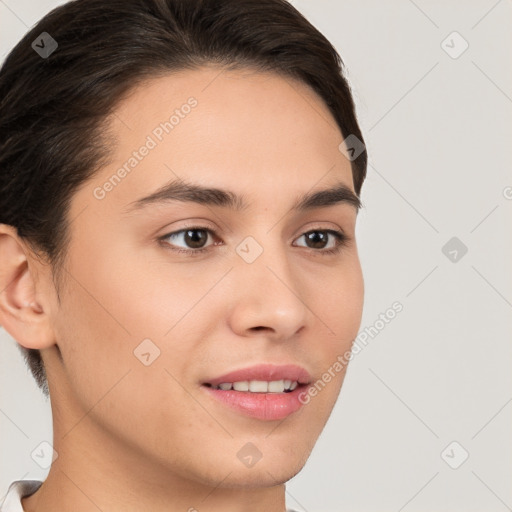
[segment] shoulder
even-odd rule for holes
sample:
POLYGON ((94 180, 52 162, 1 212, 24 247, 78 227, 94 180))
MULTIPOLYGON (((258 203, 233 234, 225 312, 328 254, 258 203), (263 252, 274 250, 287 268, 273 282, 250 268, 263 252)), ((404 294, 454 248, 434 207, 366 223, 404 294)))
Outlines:
POLYGON ((37 491, 43 482, 38 480, 18 480, 12 482, 9 487, 6 494, 2 499, 0 496, 0 512, 24 512, 21 503, 21 499, 37 491))

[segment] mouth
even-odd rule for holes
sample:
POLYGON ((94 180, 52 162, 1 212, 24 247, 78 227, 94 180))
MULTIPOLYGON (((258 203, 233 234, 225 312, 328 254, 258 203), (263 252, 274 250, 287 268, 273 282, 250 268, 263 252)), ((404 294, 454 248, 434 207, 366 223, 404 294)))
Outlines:
POLYGON ((201 384, 201 388, 218 404, 253 418, 267 421, 283 419, 300 409, 304 404, 300 399, 301 394, 308 388, 311 382, 310 374, 303 368, 295 365, 287 365, 279 366, 265 364, 231 372, 219 377, 209 379, 201 384))

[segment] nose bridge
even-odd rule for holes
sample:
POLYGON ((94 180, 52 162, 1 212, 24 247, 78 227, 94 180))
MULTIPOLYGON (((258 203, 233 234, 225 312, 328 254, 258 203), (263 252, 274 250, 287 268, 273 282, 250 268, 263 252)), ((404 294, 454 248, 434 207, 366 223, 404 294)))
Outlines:
POLYGON ((250 235, 245 238, 236 248, 237 253, 242 262, 239 262, 241 274, 251 281, 251 286, 266 286, 279 283, 281 287, 288 290, 288 293, 293 293, 287 288, 297 286, 297 282, 294 283, 288 252, 281 239, 278 239, 277 231, 273 234, 260 233, 254 236, 250 235))

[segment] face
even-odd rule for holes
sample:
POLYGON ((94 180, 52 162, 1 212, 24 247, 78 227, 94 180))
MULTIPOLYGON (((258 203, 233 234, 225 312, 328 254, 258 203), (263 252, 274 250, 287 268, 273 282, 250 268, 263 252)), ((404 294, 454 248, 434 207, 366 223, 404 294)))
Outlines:
POLYGON ((234 487, 274 485, 292 478, 304 465, 336 402, 346 369, 332 371, 338 358, 349 350, 360 326, 363 301, 363 282, 355 238, 357 208, 347 199, 354 190, 350 162, 338 148, 343 138, 331 114, 318 96, 304 84, 272 74, 204 68, 154 79, 135 89, 117 108, 109 126, 118 141, 111 162, 74 195, 70 211, 71 237, 60 304, 53 305, 51 319, 61 359, 55 357, 56 345, 42 351, 50 367, 50 388, 57 417, 54 429, 62 444, 103 447, 110 455, 135 461, 149 473, 157 467, 201 483, 234 487), (293 208, 304 195, 339 187, 347 189, 333 201, 314 201, 302 208, 293 208), (246 392, 243 381, 300 380, 297 389, 284 393, 279 382, 266 394, 257 382, 246 392), (172 182, 181 186, 173 194, 140 202, 172 182), (187 193, 187 185, 230 192, 223 193, 187 193), (236 381, 238 390, 214 389, 214 383, 236 381), (229 373, 256 367, 255 372, 223 377, 229 373), (320 380, 315 397, 307 393, 320 380))

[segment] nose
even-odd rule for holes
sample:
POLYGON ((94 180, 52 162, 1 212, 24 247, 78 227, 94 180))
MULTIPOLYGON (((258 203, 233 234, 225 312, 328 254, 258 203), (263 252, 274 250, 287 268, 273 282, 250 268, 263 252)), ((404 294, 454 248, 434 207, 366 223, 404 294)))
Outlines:
POLYGON ((233 291, 229 321, 232 330, 241 337, 263 336, 277 341, 290 339, 298 334, 306 325, 311 314, 309 307, 305 301, 305 283, 301 281, 299 268, 292 268, 284 248, 272 248, 266 247, 258 258, 251 263, 240 259, 231 275, 233 291))

